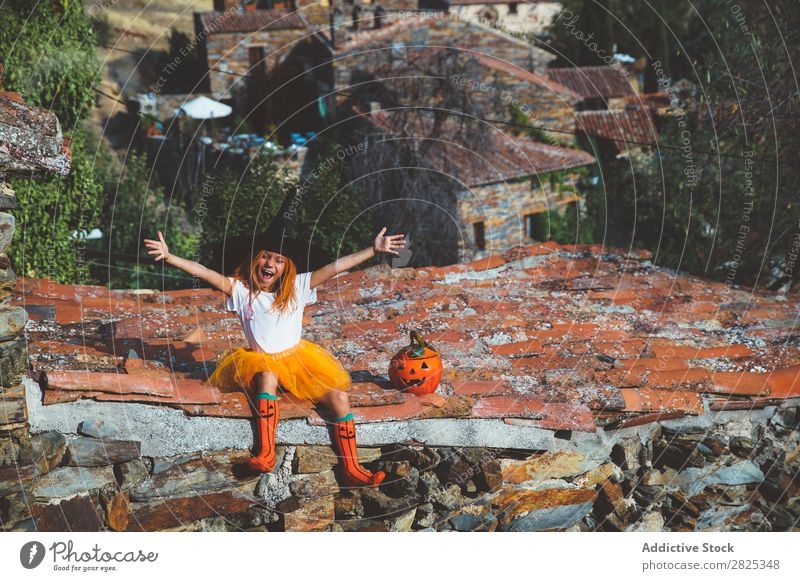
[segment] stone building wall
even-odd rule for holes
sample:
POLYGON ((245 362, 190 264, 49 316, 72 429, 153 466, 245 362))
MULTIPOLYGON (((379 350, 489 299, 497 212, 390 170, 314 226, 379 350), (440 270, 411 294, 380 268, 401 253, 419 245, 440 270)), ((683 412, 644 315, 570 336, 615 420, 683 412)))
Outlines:
POLYGON ((335 70, 336 90, 343 90, 350 86, 354 72, 361 71, 370 72, 380 67, 394 64, 405 65, 409 50, 404 47, 443 46, 459 47, 469 53, 486 54, 510 63, 528 71, 543 71, 556 56, 489 27, 475 23, 446 17, 425 19, 415 15, 402 18, 382 33, 364 37, 355 45, 344 44, 336 55, 335 70))
POLYGON ((263 47, 263 64, 269 72, 286 57, 297 41, 305 35, 305 30, 287 29, 256 32, 219 33, 210 35, 205 42, 205 48, 209 70, 210 89, 215 99, 227 99, 246 92, 247 77, 252 71, 250 60, 250 47, 263 47))
POLYGON ((476 69, 482 72, 478 86, 473 83, 464 83, 464 90, 469 91, 471 98, 484 110, 492 113, 494 119, 510 119, 513 103, 525 116, 524 124, 559 131, 548 133, 555 144, 570 145, 575 143, 575 112, 580 97, 566 92, 559 92, 548 86, 534 82, 520 71, 510 71, 491 66, 485 66, 486 62, 481 62, 481 66, 476 69))
POLYGON ((552 210, 562 212, 570 203, 578 203, 581 199, 574 190, 567 185, 571 180, 551 179, 556 174, 544 174, 530 179, 495 183, 472 188, 457 195, 457 204, 462 230, 462 238, 465 242, 461 252, 460 262, 478 259, 504 252, 510 248, 535 242, 536 238, 529 238, 527 227, 527 216, 552 210), (476 223, 482 223, 485 239, 485 249, 481 249, 476 246, 476 223))

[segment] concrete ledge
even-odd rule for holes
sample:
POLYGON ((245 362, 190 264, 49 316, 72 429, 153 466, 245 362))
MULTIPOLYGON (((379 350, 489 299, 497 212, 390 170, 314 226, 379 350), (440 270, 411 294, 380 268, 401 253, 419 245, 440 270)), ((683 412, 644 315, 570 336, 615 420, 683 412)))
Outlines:
MULTIPOLYGON (((250 420, 186 416, 181 410, 134 403, 97 402, 86 400, 47 406, 41 406, 42 395, 38 383, 26 378, 24 382, 32 432, 55 430, 67 435, 77 434, 78 425, 85 420, 112 420, 120 429, 114 439, 141 441, 143 455, 158 457, 192 452, 228 449, 249 449, 253 444, 253 428, 250 420)), ((473 419, 441 418, 365 424, 358 424, 358 442, 360 446, 379 446, 388 444, 417 442, 431 446, 485 447, 548 451, 573 450, 585 455, 597 453, 608 455, 613 445, 623 439, 638 438, 643 442, 650 439, 657 423, 606 432, 601 430, 596 433, 573 432, 565 438, 557 437, 553 431, 532 427, 505 424, 501 419, 473 419)), ((774 406, 762 410, 748 411, 710 412, 706 415, 666 421, 661 424, 676 429, 707 429, 714 425, 724 425, 735 434, 748 434, 755 423, 763 423, 776 412, 774 406)), ((287 445, 329 445, 331 441, 326 427, 309 425, 305 419, 281 421, 277 435, 277 443, 287 445)))

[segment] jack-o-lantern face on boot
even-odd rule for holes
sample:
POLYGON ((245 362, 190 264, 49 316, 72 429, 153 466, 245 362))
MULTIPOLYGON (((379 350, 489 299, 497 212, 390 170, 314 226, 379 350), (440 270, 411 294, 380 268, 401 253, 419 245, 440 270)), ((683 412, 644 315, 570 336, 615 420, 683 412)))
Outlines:
POLYGON ((401 350, 391 359, 389 374, 392 384, 402 391, 408 391, 416 395, 424 395, 435 391, 441 379, 443 370, 441 359, 437 351, 425 342, 417 331, 411 331, 411 344, 401 350), (419 345, 414 345, 415 340, 419 345))
POLYGON ((340 438, 347 439, 345 440, 353 439, 356 437, 354 429, 348 429, 348 426, 346 424, 338 426, 339 434, 340 438))

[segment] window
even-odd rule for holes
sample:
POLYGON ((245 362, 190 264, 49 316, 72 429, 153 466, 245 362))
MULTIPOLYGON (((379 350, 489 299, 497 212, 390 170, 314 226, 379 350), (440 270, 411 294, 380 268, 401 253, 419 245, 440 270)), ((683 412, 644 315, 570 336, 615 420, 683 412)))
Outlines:
POLYGON ((516 2, 512 3, 508 3, 508 13, 511 14, 517 14, 517 11, 518 3, 516 2))
POLYGON ((536 222, 536 214, 526 214, 525 217, 526 229, 528 238, 536 240, 536 229, 537 231, 536 222))
POLYGON ((485 226, 483 221, 473 224, 474 237, 477 248, 484 251, 486 245, 485 242, 485 226))

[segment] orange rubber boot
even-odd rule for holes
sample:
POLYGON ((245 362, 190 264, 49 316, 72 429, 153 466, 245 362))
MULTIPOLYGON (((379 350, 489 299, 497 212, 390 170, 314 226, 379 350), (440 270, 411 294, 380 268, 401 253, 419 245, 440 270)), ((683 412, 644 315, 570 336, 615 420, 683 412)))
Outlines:
POLYGON ((248 460, 247 465, 253 470, 259 472, 272 472, 275 465, 275 441, 279 415, 278 398, 267 393, 260 393, 257 395, 258 401, 258 418, 257 422, 260 441, 259 453, 254 457, 248 460))
POLYGON ((333 423, 333 437, 338 453, 345 483, 348 487, 377 486, 383 481, 386 475, 383 471, 372 473, 361 466, 358 461, 356 446, 356 432, 352 414, 348 414, 342 418, 336 418, 333 423))

